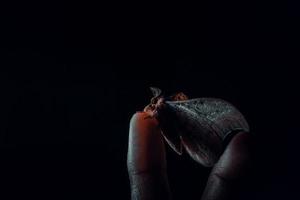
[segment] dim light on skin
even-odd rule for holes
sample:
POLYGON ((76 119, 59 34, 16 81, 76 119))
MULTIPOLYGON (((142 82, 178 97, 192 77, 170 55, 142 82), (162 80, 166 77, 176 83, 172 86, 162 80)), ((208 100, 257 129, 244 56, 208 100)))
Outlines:
MULTIPOLYGON (((148 200, 165 199, 171 199, 170 189, 166 169, 167 165, 166 160, 165 148, 162 134, 158 122, 155 118, 149 117, 149 114, 145 112, 138 112, 132 116, 130 123, 129 136, 128 155, 127 162, 131 188, 131 193, 132 199, 148 200)), ((233 137, 229 144, 217 163, 213 167, 204 192, 202 198, 204 200, 221 200, 230 199, 235 190, 236 184, 242 176, 243 177, 248 168, 249 162, 249 155, 250 135, 246 133, 239 133, 233 137)))
POLYGON ((145 112, 137 112, 132 118, 130 122, 128 151, 127 162, 131 188, 131 193, 132 199, 170 199, 170 192, 166 172, 166 159, 164 141, 158 125, 158 121, 145 112))

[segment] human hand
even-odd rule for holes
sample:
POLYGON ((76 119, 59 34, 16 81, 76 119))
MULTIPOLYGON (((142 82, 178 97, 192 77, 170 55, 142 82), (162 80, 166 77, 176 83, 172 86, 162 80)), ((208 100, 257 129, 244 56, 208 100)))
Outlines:
MULTIPOLYGON (((127 163, 130 180, 131 190, 131 198, 135 200, 161 200, 172 199, 167 176, 166 153, 162 134, 157 119, 153 117, 146 112, 139 112, 134 114, 130 122, 129 141, 127 163)), ((212 169, 206 187, 202 196, 202 200, 220 200, 233 199, 236 193, 236 187, 246 174, 249 164, 250 156, 249 145, 251 140, 250 135, 247 133, 240 132, 232 138, 219 160, 212 169)))

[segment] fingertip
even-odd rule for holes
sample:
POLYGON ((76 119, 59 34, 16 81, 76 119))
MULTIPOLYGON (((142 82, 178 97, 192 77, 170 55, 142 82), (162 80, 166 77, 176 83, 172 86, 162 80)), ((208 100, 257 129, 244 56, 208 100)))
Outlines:
POLYGON ((252 141, 252 137, 250 133, 244 132, 240 132, 235 135, 228 144, 226 148, 224 153, 227 152, 234 155, 240 153, 245 153, 245 151, 248 151, 251 145, 252 141))
POLYGON ((155 119, 145 119, 145 117, 149 117, 149 115, 142 113, 135 113, 132 117, 129 133, 128 149, 127 160, 128 171, 130 175, 144 176, 150 176, 154 173, 155 174, 159 174, 165 171, 166 165, 165 151, 164 148, 163 137, 159 128, 156 123, 155 119))
POLYGON ((148 128, 153 127, 157 127, 158 125, 158 121, 156 119, 146 112, 143 112, 139 111, 132 115, 130 122, 130 126, 134 126, 138 125, 142 127, 148 128))
POLYGON ((151 117, 151 115, 144 111, 138 111, 132 115, 131 120, 131 121, 135 122, 133 121, 137 121, 144 120, 144 119, 149 117, 150 119, 151 117))
POLYGON ((233 137, 226 148, 223 154, 220 158, 218 162, 215 166, 213 171, 219 176, 225 178, 223 179, 233 180, 237 179, 244 175, 248 169, 250 162, 251 158, 251 154, 250 147, 251 149, 252 138, 250 134, 245 132, 240 132, 233 137))

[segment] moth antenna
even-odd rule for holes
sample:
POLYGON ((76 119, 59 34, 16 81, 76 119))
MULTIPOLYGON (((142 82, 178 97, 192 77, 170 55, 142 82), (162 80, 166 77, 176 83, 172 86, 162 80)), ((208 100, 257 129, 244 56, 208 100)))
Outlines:
POLYGON ((162 93, 161 89, 154 87, 150 87, 150 89, 152 93, 154 98, 155 98, 161 95, 162 93))

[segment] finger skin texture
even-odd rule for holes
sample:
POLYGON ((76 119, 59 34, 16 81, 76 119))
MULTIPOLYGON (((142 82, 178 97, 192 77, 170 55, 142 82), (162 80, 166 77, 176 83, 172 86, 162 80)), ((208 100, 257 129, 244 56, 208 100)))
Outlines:
POLYGON ((218 161, 213 168, 208 180, 205 190, 202 197, 202 200, 233 200, 238 198, 238 192, 240 187, 247 176, 247 173, 251 164, 251 159, 250 148, 252 141, 251 134, 241 132, 234 136, 226 148, 224 152, 218 161))
POLYGON ((166 159, 164 141, 156 119, 151 117, 146 112, 137 112, 132 118, 130 122, 128 151, 127 160, 127 164, 130 181, 131 191, 131 199, 134 200, 166 200, 171 199, 170 194, 166 171, 166 159))

